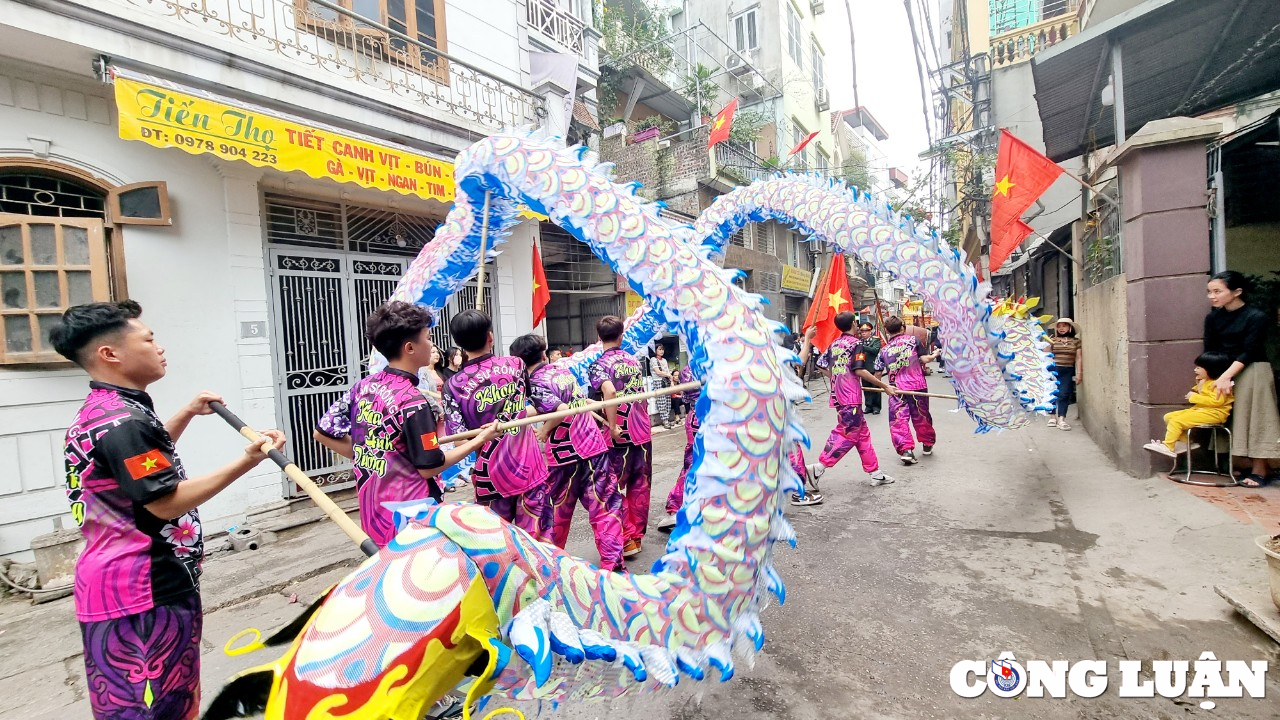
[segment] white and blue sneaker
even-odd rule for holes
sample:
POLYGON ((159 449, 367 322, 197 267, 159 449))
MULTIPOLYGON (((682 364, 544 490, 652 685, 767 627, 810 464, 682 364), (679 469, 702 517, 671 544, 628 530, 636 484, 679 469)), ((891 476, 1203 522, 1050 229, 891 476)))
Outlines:
POLYGON ((806 466, 806 480, 808 484, 815 492, 819 490, 819 479, 825 471, 826 467, 820 463, 814 463, 806 466))
POLYGON ((883 486, 895 482, 894 478, 885 474, 882 472, 877 472, 871 476, 871 480, 870 485, 873 487, 883 486))

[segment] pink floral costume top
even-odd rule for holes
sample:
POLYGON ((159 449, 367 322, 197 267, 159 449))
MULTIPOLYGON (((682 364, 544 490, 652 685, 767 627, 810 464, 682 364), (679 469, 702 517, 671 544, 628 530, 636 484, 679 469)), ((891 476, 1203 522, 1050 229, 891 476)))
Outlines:
MULTIPOLYGON (((552 433, 546 448, 547 464, 553 466, 567 465, 602 454, 608 450, 607 436, 599 423, 590 413, 582 413, 560 423, 552 433)), ((535 410, 540 414, 553 412, 562 404, 574 409, 589 403, 571 372, 561 367, 545 363, 535 369, 529 376, 529 399, 535 410)))
POLYGON ((321 417, 317 425, 318 432, 335 439, 351 438, 353 453, 353 473, 356 479, 362 527, 377 546, 385 547, 395 535, 394 511, 387 509, 384 504, 432 498, 439 501, 443 495, 436 478, 426 479, 417 471, 441 467, 446 460, 438 442, 436 416, 427 399, 418 388, 418 376, 390 367, 360 380, 321 417))
MULTIPOLYGON (((507 422, 526 416, 526 382, 524 361, 513 357, 498 357, 488 354, 468 361, 444 384, 443 407, 447 431, 451 434, 479 428, 491 421, 507 422)), ((477 502, 487 502, 502 497, 515 497, 544 483, 548 477, 547 464, 532 427, 513 428, 495 439, 485 443, 476 454, 476 463, 471 473, 477 502)))
MULTIPOLYGON (((620 348, 612 348, 603 352, 590 369, 588 374, 592 399, 602 399, 602 384, 607 381, 611 382, 618 395, 630 395, 644 392, 643 377, 639 362, 630 354, 620 348)), ((644 445, 652 440, 652 434, 647 402, 633 403, 617 405, 618 421, 622 431, 622 444, 644 445)))
POLYGON ((863 392, 857 370, 866 369, 867 365, 866 352, 859 339, 851 335, 843 334, 837 337, 816 362, 819 367, 830 370, 832 386, 831 402, 832 406, 852 407, 861 407, 863 400, 863 392))
POLYGON ((82 622, 96 622, 129 616, 177 602, 199 591, 203 546, 199 514, 194 510, 174 519, 157 518, 144 507, 171 494, 186 475, 169 434, 156 414, 149 394, 94 381, 89 394, 68 431, 65 444, 66 490, 72 513, 86 539, 86 547, 76 564, 74 593, 77 618, 82 622))
POLYGON ((921 347, 917 338, 904 333, 891 338, 882 348, 875 361, 876 372, 886 373, 888 381, 897 388, 910 391, 919 391, 928 389, 920 357, 922 357, 921 347))

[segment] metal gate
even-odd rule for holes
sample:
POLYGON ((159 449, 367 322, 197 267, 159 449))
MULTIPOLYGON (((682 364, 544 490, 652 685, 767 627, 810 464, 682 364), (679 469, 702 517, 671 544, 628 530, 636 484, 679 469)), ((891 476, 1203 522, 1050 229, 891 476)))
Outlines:
MULTIPOLYGON (((355 254, 296 248, 274 248, 268 251, 274 312, 278 396, 284 433, 291 439, 296 463, 326 491, 347 488, 354 482, 349 462, 310 439, 320 417, 367 369, 370 346, 364 336, 364 319, 390 296, 408 261, 400 258, 364 257, 355 254)), ((298 496, 296 485, 285 479, 285 496, 298 496)))
POLYGON ((598 340, 596 326, 599 320, 608 315, 621 315, 619 296, 613 295, 599 298, 583 299, 581 305, 581 335, 584 339, 584 344, 590 344, 598 340))
MULTIPOLYGON (((432 240, 438 220, 381 209, 269 194, 264 197, 276 380, 277 413, 298 465, 327 492, 347 488, 354 483, 350 463, 312 440, 312 432, 322 414, 367 370, 371 347, 364 334, 366 317, 389 298, 406 268, 421 247, 432 240)), ((475 307, 476 285, 474 280, 464 287, 441 313, 431 337, 442 351, 449 346, 448 322, 458 307, 475 307)), ((485 309, 492 317, 493 263, 486 268, 485 309)), ((301 492, 282 475, 285 497, 297 497, 301 492)))

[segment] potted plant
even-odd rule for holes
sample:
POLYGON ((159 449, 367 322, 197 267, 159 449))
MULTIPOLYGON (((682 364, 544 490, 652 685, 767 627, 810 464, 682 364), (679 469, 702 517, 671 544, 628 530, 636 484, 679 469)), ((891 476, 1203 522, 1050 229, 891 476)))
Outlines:
POLYGON ((1268 568, 1269 583, 1271 599, 1280 611, 1280 535, 1270 536, 1264 535, 1256 538, 1256 543, 1265 555, 1268 568))
POLYGON ((633 133, 630 142, 634 144, 657 138, 661 135, 664 125, 661 117, 655 115, 643 119, 635 123, 633 133))

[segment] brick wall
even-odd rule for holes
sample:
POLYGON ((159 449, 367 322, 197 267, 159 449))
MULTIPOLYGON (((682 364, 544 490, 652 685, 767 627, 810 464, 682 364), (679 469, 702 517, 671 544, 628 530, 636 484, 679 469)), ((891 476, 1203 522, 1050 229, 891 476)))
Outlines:
POLYGON ((684 140, 672 141, 666 148, 659 148, 657 139, 628 145, 624 137, 619 136, 603 140, 600 153, 602 160, 614 163, 616 167, 615 181, 623 183, 637 181, 643 184, 638 194, 650 199, 664 201, 674 210, 695 216, 706 206, 699 200, 698 182, 710 175, 710 157, 706 148, 707 131, 703 128, 684 140))
POLYGON ((638 181, 643 184, 637 193, 650 199, 656 199, 661 186, 658 157, 658 150, 656 140, 630 145, 626 144, 624 136, 620 135, 615 137, 602 140, 600 154, 601 160, 615 163, 615 182, 624 183, 638 181))

